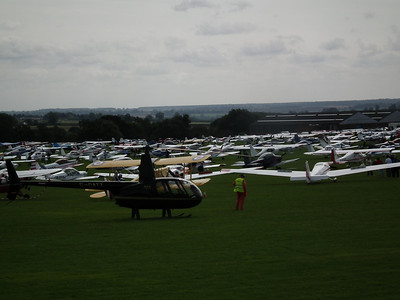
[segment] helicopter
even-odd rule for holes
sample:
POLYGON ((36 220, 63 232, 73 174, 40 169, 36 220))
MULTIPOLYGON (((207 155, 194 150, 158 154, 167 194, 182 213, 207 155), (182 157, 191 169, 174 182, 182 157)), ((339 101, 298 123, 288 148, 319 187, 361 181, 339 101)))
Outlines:
MULTIPOLYGON (((21 189, 27 186, 40 186, 87 189, 92 189, 104 191, 115 203, 121 207, 130 208, 132 212, 132 219, 140 220, 140 209, 161 209, 163 218, 164 216, 172 217, 171 209, 183 209, 195 207, 201 203, 203 198, 202 192, 193 182, 177 177, 162 177, 156 178, 150 154, 148 148, 141 157, 139 168, 139 181, 20 181, 20 180, 11 162, 7 160, 7 164, 9 183, 10 187, 8 193, 7 198, 11 200, 15 200, 21 189)), ((194 161, 201 159, 193 157, 194 161)))

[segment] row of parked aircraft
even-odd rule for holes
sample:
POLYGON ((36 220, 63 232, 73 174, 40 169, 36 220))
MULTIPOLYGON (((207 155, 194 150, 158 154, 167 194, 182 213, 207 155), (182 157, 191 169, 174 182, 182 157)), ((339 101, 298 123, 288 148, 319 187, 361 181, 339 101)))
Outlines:
POLYGON ((15 199, 21 192, 24 186, 37 185, 92 189, 96 190, 92 197, 97 198, 107 195, 122 207, 132 208, 132 217, 140 218, 139 209, 163 209, 163 215, 171 216, 171 209, 192 207, 200 203, 202 198, 199 186, 205 183, 213 176, 235 173, 288 177, 292 181, 302 180, 308 183, 328 179, 336 180, 340 176, 385 169, 400 167, 400 162, 370 166, 360 165, 355 167, 332 170, 331 165, 337 163, 362 162, 363 158, 376 154, 395 154, 397 133, 387 138, 380 137, 379 141, 375 140, 375 144, 382 143, 381 147, 359 148, 365 141, 360 139, 360 132, 350 134, 345 134, 327 135, 322 140, 320 134, 283 134, 279 136, 242 136, 219 139, 211 138, 181 142, 157 143, 152 144, 153 149, 149 148, 149 143, 132 141, 108 142, 88 142, 83 145, 72 144, 72 148, 34 144, 33 149, 46 151, 46 157, 52 160, 60 158, 52 163, 33 162, 29 155, 24 155, 25 160, 20 160, 23 155, 16 155, 14 151, 24 144, 7 145, 9 151, 2 154, 6 159, 6 171, 2 171, 3 176, 0 192, 6 192, 9 199, 15 199), (283 160, 284 153, 294 151, 298 149, 306 149, 305 155, 318 155, 331 157, 330 161, 317 162, 312 170, 305 161, 305 170, 283 170, 282 166, 298 159, 283 160), (232 165, 230 169, 224 168, 215 172, 208 171, 214 167, 221 167, 221 164, 214 164, 209 160, 215 157, 225 157, 227 154, 242 157, 243 162, 232 165), (21 161, 33 163, 31 170, 15 171, 15 166, 9 158, 13 155, 21 161), (94 176, 87 176, 86 171, 78 171, 74 168, 81 165, 89 152, 93 161, 86 168, 95 170, 94 176), (113 153, 112 159, 100 160, 95 156, 101 153, 113 153), (92 181, 100 176, 114 176, 116 180, 104 181, 92 181), (126 154, 128 150, 136 155, 146 149, 139 159, 133 159, 126 154), (154 157, 156 150, 166 151, 166 158, 154 157), (72 159, 68 154, 74 151, 79 153, 79 158, 72 159), (95 173, 101 169, 117 170, 117 172, 95 173), (358 155, 359 159, 349 160, 350 155, 358 155), (20 180, 29 177, 43 180, 20 180), (187 167, 197 165, 197 171, 187 167), (60 174, 72 175, 65 177, 60 174))

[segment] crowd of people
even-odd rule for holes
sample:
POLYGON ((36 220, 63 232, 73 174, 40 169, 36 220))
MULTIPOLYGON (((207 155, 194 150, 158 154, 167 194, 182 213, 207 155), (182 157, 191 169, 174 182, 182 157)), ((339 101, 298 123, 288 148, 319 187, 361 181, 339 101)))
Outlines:
MULTIPOLYGON (((366 160, 366 165, 374 165, 395 163, 399 162, 399 159, 394 155, 389 155, 385 157, 387 158, 381 159, 381 157, 377 157, 374 161, 369 156, 366 160)), ((400 174, 400 172, 399 168, 388 168, 390 169, 386 169, 386 176, 389 177, 394 177, 398 178, 400 174)), ((378 176, 384 176, 384 174, 383 170, 378 170, 378 176)), ((372 176, 374 175, 373 171, 368 171, 367 174, 368 176, 372 176)))

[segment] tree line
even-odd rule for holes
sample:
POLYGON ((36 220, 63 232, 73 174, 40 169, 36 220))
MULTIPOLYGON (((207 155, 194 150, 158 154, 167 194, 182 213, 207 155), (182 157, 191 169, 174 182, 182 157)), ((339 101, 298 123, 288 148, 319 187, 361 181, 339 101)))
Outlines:
POLYGON ((263 117, 265 113, 250 112, 245 109, 233 109, 227 114, 207 124, 198 124, 191 122, 189 115, 185 114, 182 115, 178 114, 171 118, 164 118, 163 114, 159 113, 154 116, 148 116, 144 118, 136 117, 127 114, 123 116, 91 114, 79 117, 72 114, 66 114, 54 112, 49 112, 42 119, 23 118, 23 116, 15 116, 4 113, 0 113, 0 142, 35 141, 74 141, 97 140, 109 140, 113 138, 119 140, 120 138, 153 140, 169 138, 181 139, 205 136, 225 136, 249 133, 250 124, 263 117), (67 120, 75 120, 70 126, 61 125, 67 120))

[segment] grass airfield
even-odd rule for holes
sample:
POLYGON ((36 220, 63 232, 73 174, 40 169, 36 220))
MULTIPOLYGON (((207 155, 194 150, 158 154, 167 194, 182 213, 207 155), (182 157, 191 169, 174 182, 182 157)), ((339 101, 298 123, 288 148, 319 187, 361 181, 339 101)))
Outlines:
MULTIPOLYGON (((161 218, 161 211, 141 210, 142 221, 130 220, 130 209, 118 207, 108 199, 91 199, 84 190, 33 187, 30 193, 34 200, 0 201, 1 247, 0 299, 86 299, 90 298, 113 299, 397 299, 400 292, 400 198, 398 194, 399 178, 369 177, 365 174, 340 177, 337 183, 327 182, 308 185, 302 182, 291 182, 287 179, 263 176, 246 176, 249 193, 243 211, 234 211, 235 199, 231 184, 235 175, 216 176, 201 189, 208 195, 199 206, 186 210, 172 211, 176 215, 180 213, 193 214, 190 218, 161 218)), ((303 170, 305 157, 295 152, 284 159, 300 156, 301 160, 287 167, 303 170)), ((317 159, 308 157, 311 166, 317 159)), ((228 164, 237 158, 224 159, 228 164)))

